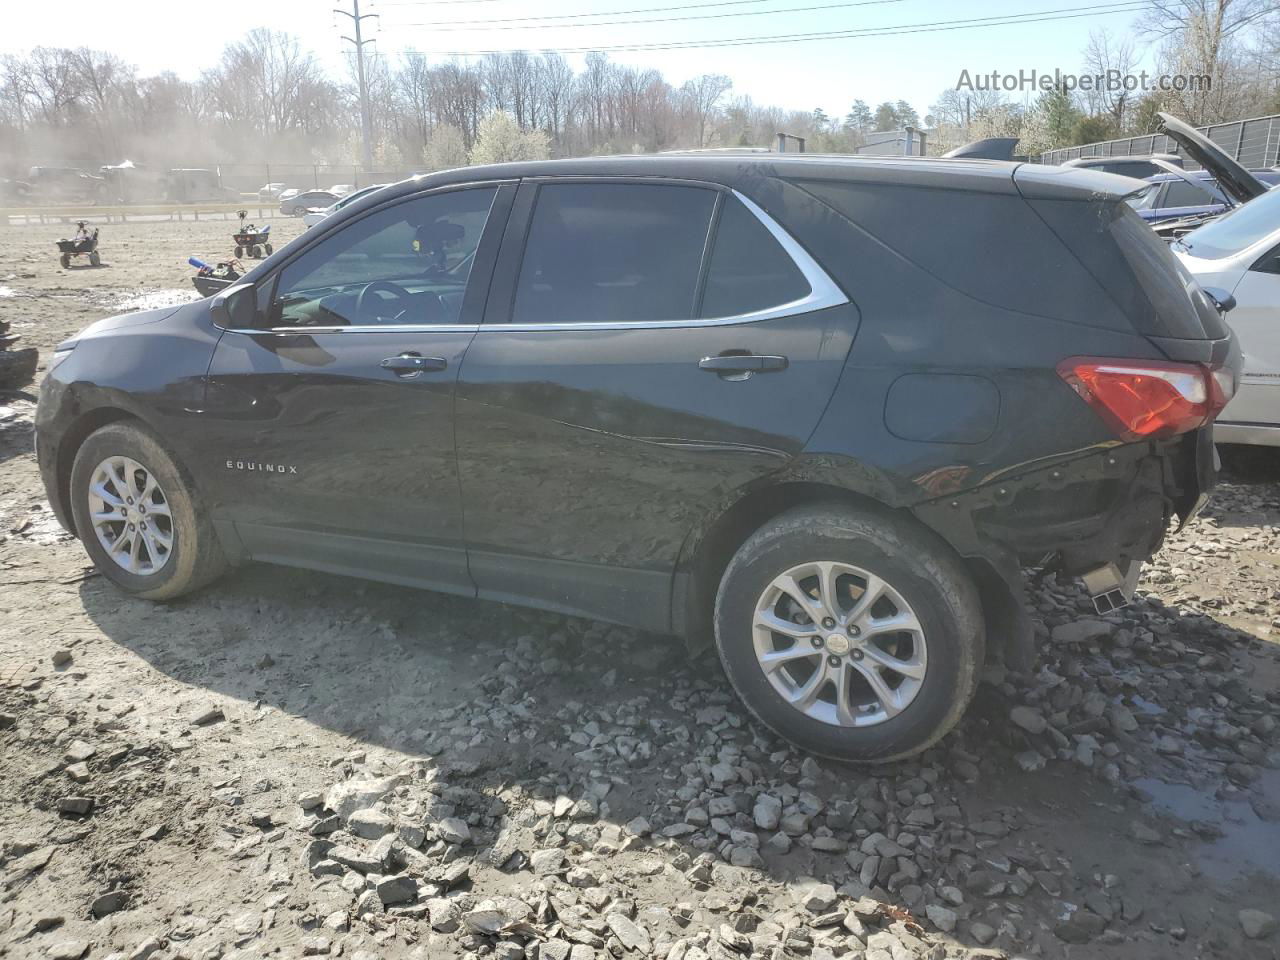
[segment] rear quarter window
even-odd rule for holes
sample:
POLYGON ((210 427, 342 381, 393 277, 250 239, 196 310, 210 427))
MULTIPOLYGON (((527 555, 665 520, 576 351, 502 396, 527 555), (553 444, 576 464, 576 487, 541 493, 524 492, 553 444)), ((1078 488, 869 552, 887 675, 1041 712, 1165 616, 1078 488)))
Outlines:
POLYGON ((853 182, 800 180, 795 183, 900 255, 955 289, 988 304, 1023 313, 1092 326, 1122 329, 1128 324, 1099 284, 1019 195, 853 182))

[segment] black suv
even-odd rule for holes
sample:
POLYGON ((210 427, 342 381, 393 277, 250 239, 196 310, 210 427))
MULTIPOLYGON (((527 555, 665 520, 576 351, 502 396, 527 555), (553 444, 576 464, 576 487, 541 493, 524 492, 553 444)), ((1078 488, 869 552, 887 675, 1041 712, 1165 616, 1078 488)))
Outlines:
POLYGON ((52 505, 106 577, 137 596, 164 601, 205 585, 230 565, 258 559, 578 614, 716 644, 729 677, 749 708, 778 733, 823 756, 881 761, 924 749, 958 721, 988 657, 1028 666, 1032 628, 1022 604, 1021 565, 1051 561, 1085 578, 1102 609, 1122 601, 1174 515, 1190 517, 1215 481, 1210 422, 1233 392, 1239 352, 1213 304, 1123 200, 1132 181, 1091 172, 987 161, 668 154, 474 167, 415 179, 375 192, 322 222, 211 300, 105 320, 57 348, 38 406, 38 457, 52 505))

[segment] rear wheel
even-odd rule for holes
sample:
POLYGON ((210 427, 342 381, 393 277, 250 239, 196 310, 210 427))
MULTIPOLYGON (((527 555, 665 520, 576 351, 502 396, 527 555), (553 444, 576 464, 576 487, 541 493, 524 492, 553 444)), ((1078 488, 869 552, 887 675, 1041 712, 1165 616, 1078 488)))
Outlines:
POLYGON ((101 266, 101 261, 100 254, 96 251, 91 252, 89 256, 90 265, 95 268, 101 266))
POLYGON ((88 437, 76 455, 71 478, 72 509, 79 538, 100 572, 131 594, 154 600, 171 599, 201 587, 221 574, 227 565, 209 520, 198 508, 189 485, 171 456, 149 430, 134 422, 116 422, 101 428, 88 437))
POLYGON ((69 269, 71 260, 70 254, 64 253, 60 257, 60 264, 63 269, 69 269))
POLYGON ((887 761, 924 750, 954 727, 974 692, 985 651, 981 610, 975 587, 950 549, 931 535, 890 514, 837 507, 793 509, 769 522, 743 544, 724 573, 716 599, 715 638, 728 677, 749 709, 775 732, 814 754, 861 763, 887 761))
POLYGON ((264 248, 267 256, 270 256, 273 252, 273 247, 271 243, 267 243, 264 248))
POLYGON ((262 250, 260 246, 254 245, 251 252, 251 256, 256 259, 260 259, 262 256, 262 250))
POLYGON ((237 259, 241 257, 244 251, 242 245, 237 245, 234 252, 237 259))

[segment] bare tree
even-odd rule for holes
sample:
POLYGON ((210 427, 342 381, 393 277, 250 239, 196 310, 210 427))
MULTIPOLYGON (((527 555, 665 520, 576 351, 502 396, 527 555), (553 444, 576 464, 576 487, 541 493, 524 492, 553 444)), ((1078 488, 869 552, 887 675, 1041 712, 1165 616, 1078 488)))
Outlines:
POLYGON ((733 85, 727 76, 720 74, 705 74, 688 81, 682 86, 681 91, 687 109, 693 117, 697 126, 697 145, 701 147, 706 146, 706 129, 721 99, 733 85))
POLYGON ((1090 113, 1107 115, 1117 133, 1124 128, 1126 113, 1133 94, 1123 83, 1115 84, 1115 78, 1124 78, 1132 73, 1134 64, 1133 43, 1128 40, 1117 40, 1106 29, 1091 32, 1085 52, 1085 72, 1104 77, 1105 81, 1101 89, 1095 87, 1085 92, 1085 103, 1090 113))

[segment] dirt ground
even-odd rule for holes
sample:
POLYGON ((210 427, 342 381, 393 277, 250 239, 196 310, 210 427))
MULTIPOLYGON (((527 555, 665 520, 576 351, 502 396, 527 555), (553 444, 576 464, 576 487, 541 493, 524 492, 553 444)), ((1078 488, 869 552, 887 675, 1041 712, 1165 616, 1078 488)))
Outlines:
MULTIPOLYGON (((53 523, 31 453, 33 403, 0 395, 0 956, 159 960, 305 956, 564 958, 850 957, 1277 958, 1280 947, 1280 753, 1280 462, 1254 457, 1146 570, 1136 605, 1099 621, 1076 585, 1039 576, 1029 597, 1042 639, 1034 675, 1020 677, 992 669, 961 728, 917 761, 872 770, 815 762, 755 726, 733 698, 713 658, 688 659, 676 641, 584 621, 305 572, 249 565, 196 596, 166 606, 128 599, 91 571, 80 546, 53 523)), ((192 294, 185 257, 228 254, 229 223, 162 223, 104 226, 102 269, 59 269, 53 244, 63 227, 0 227, 0 316, 46 357, 55 344, 97 318, 192 294)), ((275 221, 281 242, 300 228, 298 221, 275 221)))

